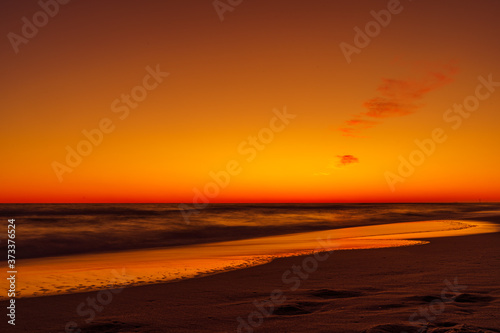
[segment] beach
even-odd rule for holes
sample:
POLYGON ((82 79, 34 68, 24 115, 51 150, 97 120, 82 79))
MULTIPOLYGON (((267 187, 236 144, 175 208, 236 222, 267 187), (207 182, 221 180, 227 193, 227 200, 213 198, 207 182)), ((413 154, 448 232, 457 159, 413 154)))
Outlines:
POLYGON ((218 333, 317 333, 500 333, 500 185, 498 144, 500 140, 500 46, 498 42, 500 1, 364 0, 359 1, 235 0, 189 1, 94 1, 40 0, 1 2, 2 91, 0 213, 0 333, 218 333))
MULTIPOLYGON (((83 332, 419 332, 500 332, 500 253, 500 232, 462 236, 430 238, 426 244, 376 249, 342 250, 276 259, 258 266, 175 282, 123 288, 128 280, 117 275, 115 285, 105 292, 93 292, 16 299, 16 326, 7 328, 7 332, 62 332, 66 331, 83 332)), ((500 224, 500 216, 489 216, 480 220, 500 224)), ((7 301, 0 303, 5 310, 7 301)))

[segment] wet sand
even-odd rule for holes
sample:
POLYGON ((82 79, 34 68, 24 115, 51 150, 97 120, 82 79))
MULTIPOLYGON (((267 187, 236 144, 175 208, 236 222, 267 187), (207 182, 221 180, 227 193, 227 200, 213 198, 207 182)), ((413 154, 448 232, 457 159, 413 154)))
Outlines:
MULTIPOLYGON (((500 332, 500 232, 464 236, 428 238, 415 234, 418 239, 431 242, 425 245, 349 251, 341 251, 276 259, 272 262, 257 266, 179 282, 84 293, 18 299, 16 303, 16 328, 8 327, 5 320, 0 326, 10 332, 64 332, 66 327, 78 326, 83 332, 238 332, 326 332, 416 332, 425 325, 428 332, 477 332, 479 326, 485 332, 500 332)), ((117 271, 115 288, 122 286, 119 281, 128 282, 117 271)), ((481 219, 500 223, 500 216, 481 219)), ((4 309, 7 304, 4 300, 1 305, 4 309)))
MULTIPOLYGON (((17 297, 43 296, 101 290, 111 288, 116 284, 124 284, 131 286, 170 282, 264 264, 277 258, 301 255, 320 251, 379 248, 416 245, 421 245, 427 242, 412 239, 423 237, 427 239, 437 237, 500 231, 497 225, 486 222, 446 220, 415 222, 402 222, 300 233, 194 245, 115 252, 109 253, 76 255, 19 260, 17 265, 21 268, 18 274, 17 297)), ((0 289, 8 290, 8 280, 0 281, 0 289)), ((7 295, 0 295, 0 300, 5 299, 7 295)))

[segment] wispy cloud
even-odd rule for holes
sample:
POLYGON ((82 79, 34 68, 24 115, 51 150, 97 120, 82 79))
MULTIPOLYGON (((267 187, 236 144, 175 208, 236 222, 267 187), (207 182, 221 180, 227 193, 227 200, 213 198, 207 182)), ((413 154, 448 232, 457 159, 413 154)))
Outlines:
POLYGON ((347 126, 339 129, 342 132, 344 136, 348 136, 357 137, 360 130, 362 130, 374 127, 379 122, 371 120, 363 119, 358 115, 355 119, 352 119, 345 122, 347 126))
MULTIPOLYGON (((365 113, 363 115, 374 118, 380 118, 397 117, 407 115, 413 113, 417 109, 417 105, 409 103, 403 103, 400 101, 387 98, 383 97, 375 97, 365 102, 363 106, 369 110, 365 113)), ((350 120, 346 123, 349 125, 350 120)))
POLYGON ((328 162, 328 164, 325 169, 319 172, 314 173, 313 175, 316 176, 328 176, 332 174, 333 170, 342 168, 343 167, 353 163, 359 163, 359 159, 356 157, 352 155, 338 155, 334 158, 330 158, 328 162))
POLYGON ((379 119, 405 116, 413 113, 425 105, 420 101, 426 94, 443 86, 453 81, 458 68, 452 64, 437 66, 436 70, 428 70, 427 73, 418 79, 392 79, 384 78, 377 89, 378 95, 364 102, 363 105, 368 111, 354 116, 353 119, 346 121, 345 126, 339 129, 344 136, 359 137, 361 131, 372 127, 379 123, 370 119, 379 119))

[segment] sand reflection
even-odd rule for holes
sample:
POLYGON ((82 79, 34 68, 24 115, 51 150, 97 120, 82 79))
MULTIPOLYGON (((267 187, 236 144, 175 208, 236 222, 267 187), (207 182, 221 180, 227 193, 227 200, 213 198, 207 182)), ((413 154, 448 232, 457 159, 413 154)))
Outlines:
MULTIPOLYGON (((112 253, 29 259, 18 262, 18 287, 20 297, 28 297, 80 292, 104 289, 112 285, 116 287, 176 281, 265 263, 275 258, 310 253, 315 251, 380 248, 426 244, 425 238, 456 236, 495 232, 499 231, 499 226, 489 222, 447 220, 398 223, 338 229, 215 243, 167 248, 128 251, 112 253), (117 277, 115 272, 120 272, 124 276, 117 277)), ((3 280, 1 289, 9 289, 3 280)))

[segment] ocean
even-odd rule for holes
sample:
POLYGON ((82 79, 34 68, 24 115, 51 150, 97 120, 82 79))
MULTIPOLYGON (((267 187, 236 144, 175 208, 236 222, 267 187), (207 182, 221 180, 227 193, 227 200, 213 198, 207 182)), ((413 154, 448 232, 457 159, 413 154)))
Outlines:
MULTIPOLYGON (((16 219, 17 237, 17 258, 21 259, 89 253, 98 253, 208 243, 331 229, 378 224, 436 219, 454 219, 473 218, 492 211, 500 211, 500 203, 487 203, 455 204, 450 204, 212 204, 190 216, 189 223, 184 220, 182 212, 178 204, 0 204, 0 217, 4 219, 16 219)), ((0 239, 6 239, 6 233, 0 233, 0 239)), ((3 241, 1 245, 6 251, 6 245, 3 241)))
MULTIPOLYGON (((466 219, 479 219, 485 216, 499 214, 500 204, 475 204, 215 204, 198 211, 187 222, 183 217, 183 213, 177 204, 0 204, 0 216, 5 220, 5 231, 0 237, 1 247, 7 254, 7 219, 15 219, 16 230, 15 246, 16 268, 19 276, 17 297, 32 297, 118 288, 139 285, 170 282, 263 264, 279 257, 309 254, 320 251, 327 251, 419 245, 427 244, 427 238, 499 231, 499 225, 467 223, 466 219)), ((7 288, 7 281, 0 281, 0 287, 7 288)), ((6 259, 0 267, 7 268, 6 259)))

